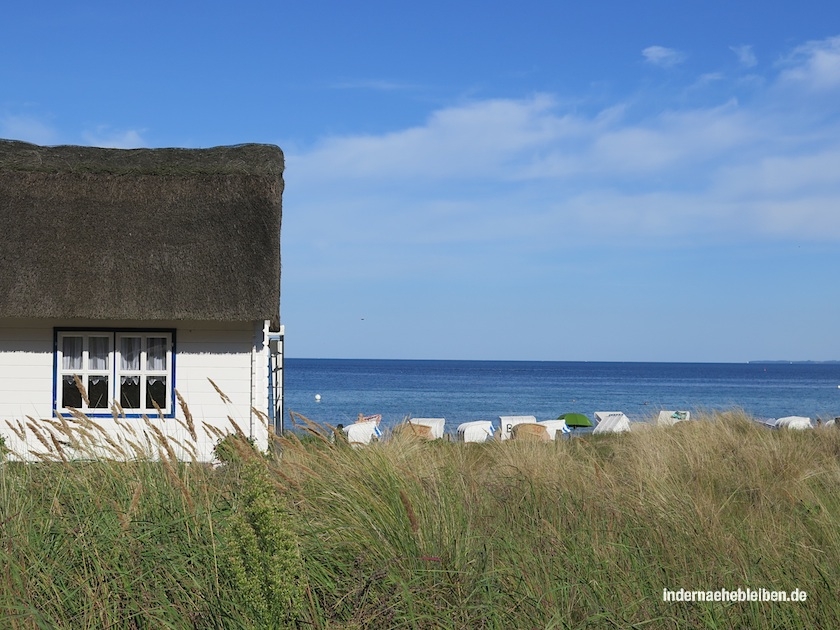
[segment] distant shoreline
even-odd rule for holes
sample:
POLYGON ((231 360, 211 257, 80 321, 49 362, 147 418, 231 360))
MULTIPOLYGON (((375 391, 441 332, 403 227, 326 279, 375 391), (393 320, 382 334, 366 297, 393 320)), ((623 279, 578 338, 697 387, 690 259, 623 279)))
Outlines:
POLYGON ((749 364, 836 364, 840 363, 840 360, 826 360, 822 361, 808 360, 790 361, 792 360, 754 360, 752 361, 748 361, 749 364))
POLYGON ((378 358, 364 357, 360 358, 336 357, 302 357, 286 356, 286 361, 299 362, 317 361, 322 362, 357 362, 424 363, 453 364, 457 363, 488 364, 553 364, 628 365, 772 365, 796 364, 801 365, 817 365, 821 364, 832 365, 840 364, 840 360, 762 360, 736 361, 621 361, 599 360, 569 360, 547 359, 458 359, 446 358, 442 359, 420 358, 378 358))

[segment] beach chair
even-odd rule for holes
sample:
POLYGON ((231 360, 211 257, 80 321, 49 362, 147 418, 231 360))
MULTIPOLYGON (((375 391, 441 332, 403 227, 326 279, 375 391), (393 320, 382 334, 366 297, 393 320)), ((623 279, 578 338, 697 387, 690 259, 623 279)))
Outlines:
POLYGON ((791 429, 800 430, 812 428, 810 417, 792 416, 788 416, 776 420, 773 426, 778 429, 791 429))
POLYGON ((424 440, 432 440, 434 439, 432 427, 426 425, 416 424, 409 422, 405 422, 395 427, 392 434, 396 437, 406 437, 424 440))
POLYGON ((439 439, 443 438, 444 432, 445 418, 409 418, 408 423, 417 426, 424 426, 429 428, 431 432, 431 439, 439 439))
POLYGON ((525 423, 535 424, 537 422, 535 416, 499 416, 499 421, 500 425, 498 431, 498 435, 499 439, 504 440, 510 439, 512 436, 514 426, 525 423))
POLYGON ((364 417, 360 415, 360 419, 356 422, 346 426, 342 429, 347 438, 347 442, 353 445, 365 445, 369 444, 375 439, 379 439, 382 435, 378 425, 382 419, 380 415, 364 417))
POLYGON ((683 411, 661 410, 657 418, 656 423, 657 426, 670 426, 682 421, 690 421, 690 411, 683 411))
POLYGON ((460 424, 457 429, 457 439, 461 442, 484 442, 493 436, 494 428, 491 421, 486 421, 480 420, 478 421, 472 421, 460 424))
POLYGON ((630 425, 629 418, 622 412, 595 412, 595 417, 598 422, 597 426, 593 429, 593 433, 617 433, 630 431, 630 425))
POLYGON ((537 424, 544 426, 548 433, 550 441, 557 439, 557 435, 559 432, 561 436, 565 434, 571 434, 571 429, 566 424, 565 420, 557 419, 559 420, 551 420, 539 421, 537 424))
POLYGON ((521 441, 529 441, 546 442, 550 440, 548 429, 543 425, 536 423, 518 423, 513 425, 511 439, 521 441))

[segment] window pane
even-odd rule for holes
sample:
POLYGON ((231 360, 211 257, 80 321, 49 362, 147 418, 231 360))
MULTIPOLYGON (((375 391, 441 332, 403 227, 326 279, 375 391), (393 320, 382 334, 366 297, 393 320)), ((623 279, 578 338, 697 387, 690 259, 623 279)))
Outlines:
POLYGON ((89 339, 88 351, 89 355, 89 370, 108 370, 108 364, 109 342, 109 337, 97 337, 91 336, 89 339))
POLYGON ((82 407, 82 398, 73 376, 64 376, 62 379, 62 385, 61 406, 64 408, 72 407, 77 409, 82 407))
POLYGON ((62 339, 62 370, 82 370, 82 336, 64 336, 62 339))
POLYGON ((140 378, 137 376, 124 376, 120 378, 120 405, 125 409, 140 409, 140 378))
POLYGON ((87 392, 90 403, 90 408, 108 408, 109 404, 108 380, 108 376, 89 376, 87 392))
POLYGON ((155 403, 162 409, 166 409, 166 377, 158 376, 147 377, 146 396, 146 408, 153 409, 155 403))
POLYGON ((147 337, 147 361, 146 370, 163 371, 166 369, 166 338, 147 337))
POLYGON ((121 358, 120 365, 120 370, 140 370, 141 337, 122 337, 120 347, 121 358))

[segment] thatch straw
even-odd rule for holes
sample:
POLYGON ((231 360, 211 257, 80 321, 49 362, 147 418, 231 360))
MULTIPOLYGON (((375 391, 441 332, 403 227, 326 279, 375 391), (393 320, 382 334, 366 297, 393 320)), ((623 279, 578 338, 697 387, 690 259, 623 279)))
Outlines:
POLYGON ((127 150, 69 146, 43 147, 21 142, 0 140, 0 317, 77 317, 97 319, 245 321, 269 319, 279 324, 281 194, 283 189, 283 154, 277 146, 254 144, 206 149, 147 149, 127 150))

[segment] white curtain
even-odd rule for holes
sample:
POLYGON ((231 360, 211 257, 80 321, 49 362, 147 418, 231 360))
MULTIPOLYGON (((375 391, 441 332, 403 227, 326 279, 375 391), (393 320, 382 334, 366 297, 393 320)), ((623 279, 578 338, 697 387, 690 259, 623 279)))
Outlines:
POLYGON ((109 338, 105 337, 97 337, 91 336, 89 339, 88 351, 89 357, 89 370, 108 370, 109 338))
POLYGON ((147 354, 146 369, 152 371, 164 371, 166 368, 166 338, 147 337, 147 354))
POLYGON ((62 339, 62 370, 82 370, 82 337, 70 336, 64 336, 62 339))
POLYGON ((141 338, 137 337, 122 337, 120 351, 120 370, 140 370, 140 364, 141 338))

